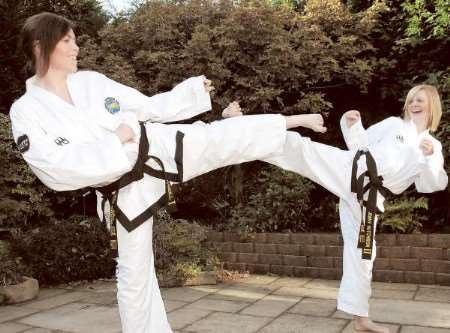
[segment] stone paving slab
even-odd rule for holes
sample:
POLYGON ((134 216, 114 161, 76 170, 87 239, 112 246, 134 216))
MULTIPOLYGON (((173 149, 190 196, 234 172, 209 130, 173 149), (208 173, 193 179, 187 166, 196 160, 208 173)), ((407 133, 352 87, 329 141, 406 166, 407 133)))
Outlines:
POLYGON ((396 290, 411 291, 416 291, 418 288, 418 286, 414 284, 402 283, 398 283, 378 282, 372 282, 372 289, 396 290))
POLYGON ((188 287, 192 290, 200 291, 208 294, 209 293, 214 293, 218 291, 226 288, 229 287, 229 284, 225 283, 220 283, 222 284, 212 285, 198 286, 194 286, 188 287))
POLYGON ((328 299, 337 299, 338 289, 321 289, 303 288, 305 287, 296 288, 282 287, 276 291, 272 294, 279 295, 287 295, 305 297, 315 298, 328 299))
POLYGON ((426 333, 450 333, 450 329, 443 329, 426 327, 412 326, 403 326, 401 332, 402 333, 426 333))
POLYGON ((56 330, 43 328, 32 328, 23 332, 24 333, 71 333, 69 332, 60 330, 56 330))
POLYGON ((177 301, 164 300, 164 304, 166 311, 167 312, 171 312, 184 306, 190 303, 187 302, 177 301))
POLYGON ((40 288, 38 296, 36 300, 40 300, 51 297, 69 292, 68 290, 56 288, 40 288))
POLYGON ((79 303, 72 303, 61 306, 57 308, 44 311, 19 320, 23 324, 56 330, 61 330, 76 333, 92 333, 95 326, 95 333, 117 333, 121 332, 119 313, 117 307, 109 307, 95 304, 79 303))
POLYGON ((76 333, 92 333, 95 327, 95 333, 117 333, 121 332, 120 320, 117 307, 108 307, 101 305, 81 303, 71 303, 52 309, 41 312, 21 319, 19 322, 27 325, 57 330, 61 330, 76 333))
POLYGON ((226 312, 230 312, 233 313, 238 311, 247 306, 250 303, 239 301, 234 301, 226 300, 211 298, 211 295, 201 299, 195 302, 190 304, 189 307, 202 309, 206 310, 226 312))
POLYGON ((284 314, 259 331, 258 333, 300 333, 340 333, 347 324, 347 320, 328 318, 310 317, 294 314, 284 314))
MULTIPOLYGON (((161 290, 170 322, 176 333, 291 333, 354 333, 351 323, 352 316, 336 310, 336 299, 339 281, 318 279, 269 276, 265 277, 256 275, 246 279, 209 286, 201 286, 167 289, 161 290)), ((11 306, 0 306, 0 333, 120 333, 120 323, 116 301, 116 282, 102 281, 95 283, 63 288, 43 288, 37 300, 11 306)), ((373 319, 390 328, 393 333, 450 333, 450 288, 446 287, 374 282, 371 302, 371 315, 373 319)))
POLYGON ((79 302, 86 303, 96 304, 111 305, 116 305, 117 303, 117 296, 116 292, 111 292, 107 291, 109 292, 99 293, 101 292, 90 293, 87 295, 79 299, 79 302))
POLYGON ((303 298, 297 305, 288 311, 291 313, 306 315, 321 316, 328 317, 332 315, 332 314, 336 312, 336 300, 318 299, 308 298, 303 298))
POLYGON ((26 308, 22 306, 3 306, 1 307, 0 308, 0 323, 3 322, 8 321, 22 317, 24 317, 33 313, 37 312, 37 310, 33 309, 26 308))
MULTIPOLYGON (((400 327, 400 325, 396 325, 381 323, 377 323, 385 327, 389 328, 391 333, 399 333, 400 327)), ((341 333, 365 333, 360 331, 355 331, 352 322, 350 322, 341 333)), ((426 331, 421 330, 420 333, 426 333, 424 332, 426 331)), ((426 332, 427 333, 432 333, 427 331, 426 332)), ((404 333, 403 331, 402 329, 402 333, 404 333)), ((420 332, 416 332, 417 333, 419 333, 420 332)))
POLYGON ((372 289, 372 298, 396 299, 399 300, 411 300, 414 298, 416 291, 400 290, 396 290, 376 289, 372 289))
POLYGON ((321 289, 338 289, 340 285, 340 281, 336 280, 315 279, 310 281, 303 286, 304 288, 321 289))
POLYGON ((181 329, 188 325, 189 325, 209 315, 212 311, 200 309, 189 308, 185 307, 174 311, 168 314, 168 319, 172 329, 181 329))
POLYGON ((256 317, 239 314, 220 313, 218 312, 210 315, 200 320, 186 328, 182 331, 190 332, 201 333, 254 333, 270 321, 272 318, 256 317))
POLYGON ((438 288, 436 288, 420 287, 415 297, 414 296, 414 300, 418 301, 422 301, 439 302, 450 303, 450 290, 438 288))
POLYGON ((169 300, 181 301, 188 302, 192 302, 206 296, 212 292, 206 291, 196 289, 193 287, 184 288, 178 288, 162 289, 161 292, 163 298, 169 300))
POLYGON ((269 317, 276 317, 293 306, 302 299, 298 297, 286 296, 273 295, 269 295, 254 303, 240 312, 242 314, 258 316, 269 317))
POLYGON ((227 300, 249 302, 253 302, 264 297, 274 290, 263 287, 247 285, 233 285, 222 289, 210 295, 211 298, 227 300))
POLYGON ((295 288, 302 287, 307 283, 313 280, 311 279, 313 278, 297 278, 285 277, 281 277, 271 283, 270 282, 270 286, 275 288, 284 287, 288 287, 295 288))
POLYGON ((86 291, 97 292, 101 293, 106 292, 116 293, 117 291, 117 283, 114 281, 96 281, 96 282, 84 284, 85 285, 75 287, 74 289, 77 290, 86 291))
POLYGON ((27 308, 38 310, 44 310, 52 308, 73 302, 78 301, 86 297, 90 297, 92 295, 88 292, 81 292, 76 291, 72 292, 68 292, 53 297, 45 298, 40 300, 38 299, 23 303, 21 306, 27 308))
MULTIPOLYGON (((425 326, 441 328, 450 328, 450 304, 444 303, 397 300, 383 299, 372 299, 370 303, 370 311, 372 319, 376 321, 406 325, 410 325, 425 326)), ((341 318, 341 312, 337 312, 333 317, 341 318)))
POLYGON ((27 329, 31 327, 30 326, 22 324, 20 324, 12 322, 8 322, 6 323, 0 324, 0 332, 5 333, 13 333, 22 332, 27 329))
POLYGON ((244 284, 259 285, 263 285, 270 284, 279 279, 279 277, 278 276, 260 275, 250 275, 250 276, 243 279, 229 282, 227 283, 232 284, 240 284, 240 285, 244 284))

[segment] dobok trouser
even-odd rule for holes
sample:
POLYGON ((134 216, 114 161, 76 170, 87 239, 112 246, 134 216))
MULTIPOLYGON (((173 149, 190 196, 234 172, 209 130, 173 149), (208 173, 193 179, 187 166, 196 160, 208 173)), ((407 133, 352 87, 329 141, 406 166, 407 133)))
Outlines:
MULTIPOLYGON (((357 247, 361 220, 361 209, 355 194, 351 192, 351 172, 353 159, 356 152, 344 150, 312 141, 308 138, 293 132, 288 132, 284 149, 282 154, 264 160, 270 163, 299 174, 319 184, 340 198, 339 208, 340 214, 341 230, 344 242, 343 261, 343 274, 338 297, 338 309, 354 315, 363 316, 368 316, 369 304, 368 302, 371 294, 372 267, 376 254, 374 241, 371 260, 362 260, 362 250, 357 247)), ((358 174, 364 171, 358 168, 358 174)), ((382 201, 382 197, 379 197, 379 205, 382 201)))
MULTIPOLYGON (((269 158, 272 154, 281 154, 286 136, 286 120, 280 115, 259 115, 232 118, 214 122, 210 124, 199 122, 189 125, 145 124, 150 147, 149 154, 156 156, 163 162, 166 172, 179 177, 184 181, 221 167, 253 160, 269 158)), ((152 244, 152 218, 150 218, 129 233, 120 223, 117 223, 118 252, 117 267, 118 303, 123 333, 171 333, 155 272, 152 244)), ((131 220, 152 204, 158 201, 165 192, 165 183, 162 179, 145 175, 144 178, 121 189, 118 198, 118 205, 131 220)), ((146 163, 159 170, 159 168, 152 159, 146 163)))

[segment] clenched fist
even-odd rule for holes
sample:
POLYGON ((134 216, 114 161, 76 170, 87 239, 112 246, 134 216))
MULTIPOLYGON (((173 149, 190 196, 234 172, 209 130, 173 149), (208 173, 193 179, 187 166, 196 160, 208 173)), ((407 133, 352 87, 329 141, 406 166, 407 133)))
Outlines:
POLYGON ((241 110, 241 108, 238 102, 236 101, 234 101, 231 103, 223 110, 222 115, 223 118, 227 118, 239 116, 242 116, 243 114, 241 110))
POLYGON ((208 79, 205 78, 203 82, 204 86, 206 92, 209 93, 215 89, 213 85, 212 87, 212 81, 208 79))
POLYGON ((125 143, 129 141, 133 140, 133 139, 135 135, 134 131, 127 125, 123 123, 119 125, 119 126, 115 131, 115 133, 119 138, 121 142, 121 143, 125 143))
POLYGON ((356 110, 349 110, 351 111, 347 111, 344 115, 346 122, 346 124, 348 128, 352 127, 355 123, 359 121, 361 117, 360 112, 356 110))
POLYGON ((433 144, 431 140, 424 138, 420 143, 419 147, 422 151, 424 155, 429 156, 427 155, 431 155, 434 153, 433 144))

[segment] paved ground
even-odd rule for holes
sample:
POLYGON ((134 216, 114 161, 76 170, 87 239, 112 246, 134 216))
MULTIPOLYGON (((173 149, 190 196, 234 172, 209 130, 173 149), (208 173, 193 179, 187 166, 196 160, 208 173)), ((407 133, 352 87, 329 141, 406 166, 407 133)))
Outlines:
MULTIPOLYGON (((211 286, 190 287, 167 289, 162 291, 171 324, 175 332, 248 333, 354 333, 348 316, 336 310, 336 301, 338 281, 301 278, 285 278, 253 275, 238 281, 211 286)), ((56 288, 42 290, 38 299, 18 305, 0 307, 0 333, 22 332, 33 333, 69 332, 78 333, 106 333, 121 332, 115 296, 115 284, 111 282, 99 282, 70 289, 56 288)), ((450 287, 429 286, 408 284, 374 283, 374 290, 371 302, 371 310, 373 318, 388 325, 396 333, 450 333, 450 287)))

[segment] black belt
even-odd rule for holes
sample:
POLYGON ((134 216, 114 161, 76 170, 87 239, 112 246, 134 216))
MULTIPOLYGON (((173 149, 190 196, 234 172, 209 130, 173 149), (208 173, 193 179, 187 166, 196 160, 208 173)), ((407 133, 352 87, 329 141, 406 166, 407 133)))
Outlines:
POLYGON ((359 150, 354 157, 352 168, 351 185, 351 191, 357 194, 357 198, 360 204, 361 210, 361 220, 358 243, 358 248, 362 248, 362 259, 366 259, 370 260, 372 257, 372 252, 375 227, 375 217, 381 213, 377 206, 377 194, 378 192, 385 197, 391 192, 382 185, 383 179, 378 173, 376 163, 372 155, 369 151, 365 151, 359 150), (366 158, 367 170, 358 177, 357 176, 357 162, 363 154, 366 158), (364 201, 364 194, 368 191, 368 196, 367 201, 364 201), (368 182, 364 187, 364 183, 366 176, 369 180, 368 182), (363 207, 366 208, 364 216, 363 212, 364 212, 363 207))
MULTIPOLYGON (((159 158, 148 154, 149 150, 149 143, 144 124, 140 122, 140 127, 141 135, 137 160, 132 170, 122 176, 114 182, 102 187, 94 188, 102 194, 103 198, 101 206, 103 213, 103 220, 105 223, 105 205, 107 200, 110 205, 110 233, 111 237, 110 242, 112 252, 115 257, 117 254, 117 242, 116 219, 120 222, 125 229, 130 232, 154 215, 162 206, 166 205, 168 210, 172 211, 176 210, 176 204, 169 180, 180 181, 180 169, 178 174, 166 173, 163 163, 159 158), (165 194, 158 200, 150 206, 134 219, 130 220, 120 208, 117 204, 119 190, 133 182, 141 180, 145 174, 165 180, 165 194), (152 158, 159 166, 162 170, 156 170, 145 163, 152 158)), ((184 134, 177 132, 177 150, 176 157, 179 157, 179 147, 178 143, 182 140, 184 134)), ((177 164, 180 158, 176 158, 177 164)), ((182 158, 182 148, 181 150, 181 160, 182 158)))

